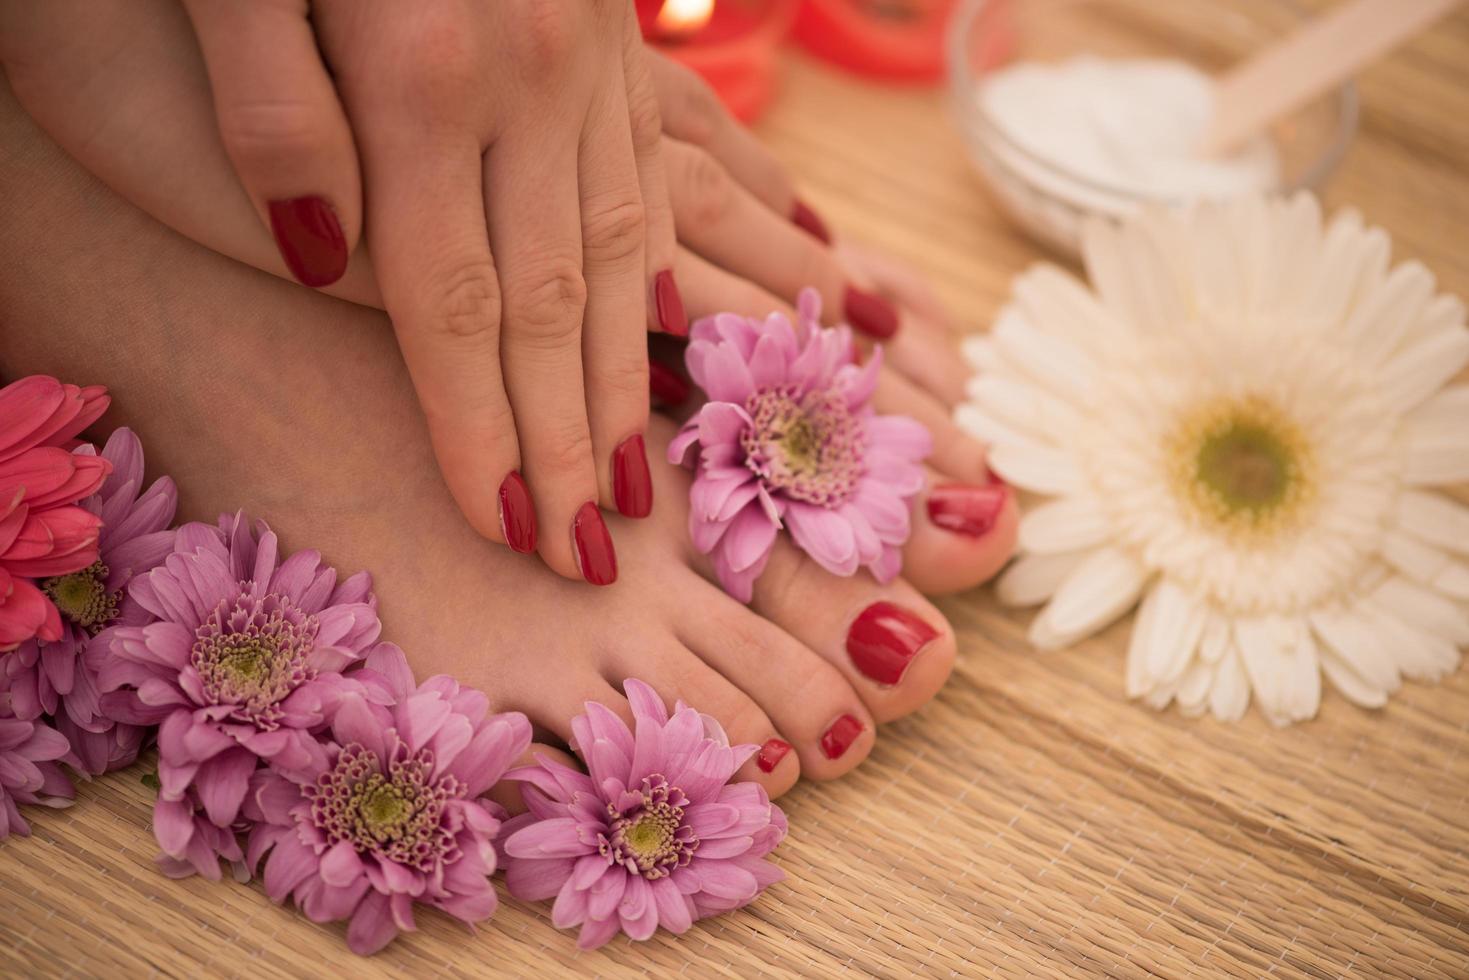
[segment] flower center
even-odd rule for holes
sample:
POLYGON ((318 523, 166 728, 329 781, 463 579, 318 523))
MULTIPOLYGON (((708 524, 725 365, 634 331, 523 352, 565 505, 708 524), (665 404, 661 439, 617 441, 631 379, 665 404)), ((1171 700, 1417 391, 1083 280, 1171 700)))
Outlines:
POLYGON ((107 591, 105 583, 109 568, 99 560, 86 568, 76 572, 43 580, 40 586, 64 616, 93 635, 101 631, 116 615, 120 593, 107 591))
POLYGON ((303 792, 311 802, 312 820, 332 844, 348 840, 359 852, 377 854, 387 860, 427 872, 459 853, 453 832, 444 823, 446 802, 464 795, 462 783, 448 773, 433 777, 433 753, 427 748, 410 757, 400 744, 397 756, 384 767, 376 754, 355 741, 342 749, 333 767, 303 792))
POLYGON ((198 628, 190 659, 200 675, 206 704, 234 706, 228 717, 271 731, 279 726, 283 713, 279 703, 317 673, 309 662, 317 630, 316 618, 305 615, 287 598, 271 594, 261 598, 245 596, 226 598, 198 628))
POLYGON ((754 423, 740 436, 748 467, 764 479, 768 487, 794 499, 832 508, 844 502, 852 493, 860 476, 865 437, 859 421, 850 414, 844 394, 837 391, 815 389, 798 398, 795 386, 761 388, 749 396, 744 407, 754 423))
POLYGON ((1314 455, 1304 433, 1272 403, 1253 397, 1206 405, 1184 422, 1174 434, 1169 448, 1175 487, 1200 519, 1231 536, 1271 536, 1295 524, 1313 494, 1314 455))
POLYGON ((629 790, 621 799, 606 806, 612 820, 608 832, 598 835, 599 853, 648 879, 663 878, 674 869, 688 864, 699 843, 691 828, 682 823, 687 799, 678 788, 670 786, 663 776, 656 774, 643 778, 640 790, 629 790))

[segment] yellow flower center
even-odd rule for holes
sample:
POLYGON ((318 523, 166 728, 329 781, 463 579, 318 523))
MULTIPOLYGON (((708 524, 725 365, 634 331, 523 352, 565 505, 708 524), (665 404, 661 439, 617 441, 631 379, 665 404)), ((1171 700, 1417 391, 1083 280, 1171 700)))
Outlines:
POLYGON ((1309 442, 1301 429, 1274 404, 1255 396, 1208 403, 1185 418, 1169 440, 1168 451, 1174 487, 1200 521, 1231 537, 1270 537, 1296 524, 1314 494, 1314 456, 1309 442))
POLYGON ((95 635, 116 616, 119 593, 108 593, 105 583, 109 568, 99 560, 88 567, 76 572, 43 580, 41 587, 62 614, 72 622, 95 635))

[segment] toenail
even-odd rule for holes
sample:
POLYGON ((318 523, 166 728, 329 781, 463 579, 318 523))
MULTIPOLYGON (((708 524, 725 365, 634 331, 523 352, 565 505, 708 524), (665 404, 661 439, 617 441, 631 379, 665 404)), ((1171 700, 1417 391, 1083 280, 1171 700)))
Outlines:
POLYGON ((653 488, 642 435, 636 434, 624 440, 613 452, 612 467, 614 497, 618 512, 627 517, 642 518, 651 514, 653 498, 653 488))
POLYGON ((900 682, 907 668, 921 650, 940 635, 931 625, 911 611, 889 602, 877 602, 865 608, 850 627, 847 638, 847 651, 857 669, 864 675, 882 685, 894 685, 900 682))
POLYGON ((821 750, 828 759, 835 760, 845 754, 864 729, 862 722, 850 714, 843 714, 822 735, 820 741, 821 750))
POLYGON ((756 757, 757 765, 762 772, 771 773, 792 749, 790 743, 778 738, 770 738, 760 748, 756 757))
POLYGON ((860 332, 879 339, 887 339, 897 332, 899 324, 897 311, 888 301, 877 295, 848 284, 844 296, 844 316, 851 326, 860 332))
POLYGON ((974 537, 984 536, 993 528, 1005 504, 1009 491, 1004 484, 989 486, 956 485, 936 486, 930 493, 927 504, 930 521, 936 526, 953 533, 974 537))
POLYGON ((297 280, 307 286, 317 288, 336 282, 346 270, 348 251, 342 228, 331 205, 320 196, 304 196, 291 199, 269 201, 268 207, 271 229, 280 253, 297 280))
POLYGON ((535 550, 537 538, 537 527, 535 511, 526 483, 518 471, 511 471, 503 480, 498 491, 500 518, 502 534, 510 548, 518 553, 529 553, 535 550))
POLYGON ((573 521, 572 530, 578 569, 586 581, 595 585, 609 585, 617 580, 617 562, 612 540, 595 502, 587 501, 577 512, 573 521))

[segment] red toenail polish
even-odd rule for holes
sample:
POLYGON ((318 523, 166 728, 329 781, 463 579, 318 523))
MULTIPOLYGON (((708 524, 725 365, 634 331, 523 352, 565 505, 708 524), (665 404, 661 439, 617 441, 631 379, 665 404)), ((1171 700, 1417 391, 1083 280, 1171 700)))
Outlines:
POLYGON ((292 199, 271 201, 268 205, 270 224, 280 252, 292 274, 304 285, 315 288, 335 283, 344 273, 348 258, 346 242, 341 226, 332 208, 324 198, 317 196, 306 196, 292 199))
POLYGON ((613 542, 595 502, 587 501, 577 512, 573 521, 572 529, 579 570, 587 582, 596 585, 609 585, 617 580, 617 563, 613 542))
POLYGON ((895 334, 899 326, 897 312, 893 306, 881 297, 849 285, 844 296, 844 313, 847 320, 854 329, 877 339, 886 339, 895 334))
POLYGON ((791 221, 796 225, 825 244, 831 244, 831 236, 825 224, 815 212, 803 201, 797 200, 792 211, 791 221))
POLYGON ((928 515, 933 525, 954 533, 975 537, 983 536, 992 529, 1006 502, 1008 491, 1004 484, 989 486, 953 485, 938 486, 932 489, 927 502, 928 515))
POLYGON ((852 624, 847 635, 847 650, 854 664, 862 674, 882 685, 893 685, 899 682, 911 662, 924 647, 939 636, 939 632, 911 611, 889 602, 877 602, 867 607, 852 624))
POLYGON ((646 457, 643 436, 635 434, 622 442, 614 451, 612 460, 614 495, 617 508, 622 515, 635 518, 643 518, 651 513, 653 497, 651 477, 646 457))
POLYGON ((537 525, 534 506, 525 481, 517 471, 511 471, 504 479, 499 489, 499 507, 502 533, 509 547, 520 553, 529 553, 535 550, 537 539, 537 525))
POLYGON ((776 767, 791 750, 792 746, 780 738, 770 738, 760 748, 756 757, 757 765, 762 772, 771 773, 776 767))
POLYGON ((688 337, 689 327, 683 302, 671 270, 664 269, 655 275, 653 284, 654 304, 658 322, 663 332, 675 337, 688 337))
POLYGON ((690 392, 687 382, 673 370, 656 360, 649 360, 649 373, 650 395, 667 407, 678 407, 688 399, 690 392))
POLYGON ((823 754, 829 759, 839 759, 850 747, 864 729, 863 724, 853 716, 848 714, 840 717, 831 725, 821 737, 820 744, 823 754))

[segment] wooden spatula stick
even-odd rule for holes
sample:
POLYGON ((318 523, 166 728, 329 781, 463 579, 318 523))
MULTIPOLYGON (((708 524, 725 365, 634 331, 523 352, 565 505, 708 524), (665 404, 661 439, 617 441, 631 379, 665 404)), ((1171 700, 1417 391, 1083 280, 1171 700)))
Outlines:
POLYGON ((1225 152, 1266 128, 1274 120, 1298 108, 1340 84, 1459 5, 1464 0, 1346 0, 1283 39, 1223 73, 1217 81, 1215 113, 1200 148, 1206 156, 1225 152))

